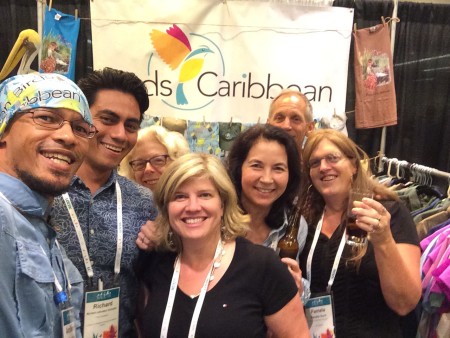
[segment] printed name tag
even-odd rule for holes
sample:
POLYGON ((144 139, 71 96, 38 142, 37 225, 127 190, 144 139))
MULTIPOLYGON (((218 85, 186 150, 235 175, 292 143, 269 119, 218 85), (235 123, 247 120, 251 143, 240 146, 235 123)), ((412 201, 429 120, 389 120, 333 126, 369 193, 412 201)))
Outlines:
POLYGON ((85 294, 84 330, 83 337, 119 337, 119 311, 120 289, 119 287, 105 290, 88 292, 85 294))
POLYGON ((305 305, 305 313, 310 331, 312 337, 335 337, 334 325, 333 303, 331 294, 327 294, 320 296, 313 296, 309 299, 305 305))
POLYGON ((61 311, 62 328, 63 338, 75 338, 76 336, 76 332, 75 319, 73 309, 73 307, 70 307, 61 311))

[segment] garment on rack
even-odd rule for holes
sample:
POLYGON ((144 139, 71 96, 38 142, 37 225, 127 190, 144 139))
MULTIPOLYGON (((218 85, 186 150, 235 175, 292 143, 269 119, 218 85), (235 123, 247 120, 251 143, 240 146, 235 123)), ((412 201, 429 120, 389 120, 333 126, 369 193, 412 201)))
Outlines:
POLYGON ((435 232, 437 227, 441 227, 442 224, 446 224, 450 219, 450 215, 448 211, 444 210, 445 211, 440 211, 422 220, 417 223, 416 228, 420 240, 421 240, 432 233, 435 232))
POLYGON ((448 219, 446 223, 438 229, 422 240, 420 244, 423 251, 421 259, 422 284, 423 294, 421 304, 422 312, 418 330, 417 337, 421 338, 448 337, 449 330, 447 330, 450 311, 450 220, 448 219))
MULTIPOLYGON (((407 208, 411 211, 411 214, 414 218, 422 213, 432 209, 436 207, 440 204, 444 197, 441 191, 436 187, 429 186, 416 184, 413 184, 396 191, 400 199, 406 204, 407 208)), ((417 224, 417 221, 414 222, 417 224)))
MULTIPOLYGON (((404 161, 400 161, 396 159, 387 159, 383 157, 382 162, 388 165, 386 174, 382 172, 378 173, 374 178, 391 190, 396 192, 399 197, 405 204, 410 211, 414 221, 418 235, 421 240, 430 233, 430 229, 445 222, 448 218, 446 209, 450 206, 450 198, 443 191, 448 190, 448 184, 444 180, 444 185, 430 185, 433 183, 432 174, 435 169, 417 165, 417 166, 410 165, 404 161), (416 179, 422 183, 416 183, 407 179, 413 180, 416 179), (396 172, 395 176, 391 176, 392 171, 396 172), (430 217, 434 215, 439 215, 436 217, 430 217), (391 167, 394 163, 394 168, 391 167)), ((439 172, 439 177, 445 177, 445 173, 439 172)), ((450 181, 450 172, 448 180, 450 181)))
POLYGON ((430 198, 423 207, 419 209, 412 212, 411 211, 411 216, 415 217, 416 216, 422 213, 433 209, 437 204, 441 202, 441 199, 437 197, 431 196, 430 198))
POLYGON ((450 219, 447 219, 447 220, 433 227, 429 230, 428 235, 430 235, 446 227, 450 223, 450 219))
POLYGON ((414 218, 415 223, 417 224, 423 220, 424 220, 436 214, 444 211, 445 212, 450 206, 450 198, 446 198, 442 199, 432 208, 416 215, 414 218))
POLYGON ((405 204, 407 208, 411 211, 417 210, 423 206, 416 189, 417 186, 414 185, 403 189, 398 190, 397 193, 399 197, 405 204))

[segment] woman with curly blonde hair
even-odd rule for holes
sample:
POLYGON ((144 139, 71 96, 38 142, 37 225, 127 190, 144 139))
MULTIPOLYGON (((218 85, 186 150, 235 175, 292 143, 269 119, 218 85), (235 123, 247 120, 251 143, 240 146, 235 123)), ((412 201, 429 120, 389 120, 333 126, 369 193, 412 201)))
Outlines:
POLYGON ((190 151, 187 141, 181 134, 177 132, 169 131, 161 126, 151 126, 140 129, 138 133, 137 143, 129 153, 122 161, 119 168, 119 174, 129 178, 146 187, 153 191, 162 173, 167 165, 174 160, 190 151))

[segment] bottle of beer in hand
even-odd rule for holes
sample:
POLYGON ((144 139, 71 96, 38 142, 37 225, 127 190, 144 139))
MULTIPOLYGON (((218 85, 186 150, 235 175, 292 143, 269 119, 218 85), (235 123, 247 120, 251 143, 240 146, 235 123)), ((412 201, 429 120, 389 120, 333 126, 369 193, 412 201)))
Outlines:
POLYGON ((297 254, 299 249, 299 244, 297 238, 299 228, 300 212, 297 207, 294 212, 291 216, 289 220, 285 235, 280 239, 278 243, 279 255, 281 258, 286 257, 291 258, 295 260, 297 258, 297 254))

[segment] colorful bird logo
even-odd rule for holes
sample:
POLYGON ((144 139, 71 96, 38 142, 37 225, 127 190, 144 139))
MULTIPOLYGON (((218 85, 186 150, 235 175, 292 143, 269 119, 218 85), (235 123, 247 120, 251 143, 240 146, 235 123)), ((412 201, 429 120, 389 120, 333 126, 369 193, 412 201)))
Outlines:
POLYGON ((185 33, 174 23, 165 33, 155 29, 151 30, 150 37, 156 51, 162 60, 173 70, 180 68, 178 79, 179 82, 176 89, 176 101, 178 105, 185 105, 189 103, 185 95, 183 87, 185 83, 195 78, 200 72, 204 64, 204 58, 209 53, 214 53, 210 48, 205 45, 199 46, 199 48, 192 50, 190 43, 185 33))

